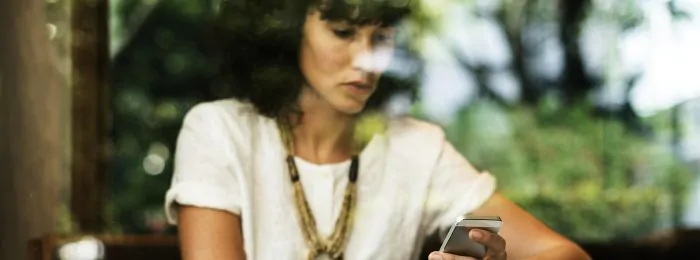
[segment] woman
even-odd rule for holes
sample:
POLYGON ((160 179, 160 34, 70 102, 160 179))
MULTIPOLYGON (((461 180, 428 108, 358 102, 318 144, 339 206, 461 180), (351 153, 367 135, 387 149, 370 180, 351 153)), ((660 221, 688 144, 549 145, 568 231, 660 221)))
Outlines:
MULTIPOLYGON (((577 246, 551 230, 495 191, 495 180, 490 174, 477 172, 446 140, 440 127, 405 117, 388 120, 382 131, 363 139, 356 129, 366 115, 379 110, 394 94, 411 92, 412 88, 382 75, 394 55, 395 23, 409 12, 407 5, 393 1, 367 0, 349 4, 339 0, 311 0, 292 3, 264 2, 231 3, 222 7, 224 28, 233 30, 220 36, 232 39, 225 46, 231 50, 225 58, 234 98, 200 104, 186 115, 178 140, 172 186, 165 197, 169 220, 178 225, 184 259, 370 259, 415 259, 426 235, 450 226, 455 218, 463 214, 496 215, 503 219, 504 226, 499 235, 474 229, 469 235, 488 249, 486 259, 587 259, 586 254, 577 246), (261 18, 256 24, 237 18, 244 14, 261 18), (242 27, 246 33, 236 34, 242 27)), ((433 252, 429 259, 471 259, 433 252)))

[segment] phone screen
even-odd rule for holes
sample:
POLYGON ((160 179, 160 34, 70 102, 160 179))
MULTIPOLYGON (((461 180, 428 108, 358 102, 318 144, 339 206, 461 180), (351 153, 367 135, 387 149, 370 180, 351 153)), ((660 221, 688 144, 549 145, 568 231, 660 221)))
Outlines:
POLYGON ((469 238, 469 232, 473 229, 480 229, 495 233, 498 233, 502 224, 500 218, 494 217, 488 219, 480 218, 476 219, 472 218, 469 219, 465 218, 456 221, 450 229, 439 251, 456 255, 483 258, 486 250, 485 246, 474 241, 469 238))

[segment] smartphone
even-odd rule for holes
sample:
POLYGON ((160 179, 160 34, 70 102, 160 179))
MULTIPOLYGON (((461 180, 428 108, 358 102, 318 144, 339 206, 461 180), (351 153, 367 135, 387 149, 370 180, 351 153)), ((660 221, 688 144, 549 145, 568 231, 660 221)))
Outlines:
POLYGON ((500 217, 496 216, 477 216, 468 215, 458 218, 449 230, 439 251, 455 255, 473 257, 481 259, 485 256, 486 249, 485 246, 474 241, 469 238, 469 233, 471 229, 482 229, 497 234, 500 230, 502 226, 502 221, 500 217))

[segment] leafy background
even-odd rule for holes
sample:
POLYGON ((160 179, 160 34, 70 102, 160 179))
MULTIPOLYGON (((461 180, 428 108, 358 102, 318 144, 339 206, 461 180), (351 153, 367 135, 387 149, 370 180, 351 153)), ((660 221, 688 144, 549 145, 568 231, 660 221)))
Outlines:
MULTIPOLYGON (((631 48, 620 44, 630 32, 650 27, 650 10, 670 14, 674 25, 698 20, 686 1, 668 1, 649 9, 649 1, 617 0, 509 0, 495 1, 461 0, 419 1, 411 1, 418 12, 404 24, 405 43, 419 51, 425 80, 420 101, 405 109, 415 116, 441 124, 456 147, 478 168, 496 174, 502 192, 555 229, 579 241, 631 240, 646 236, 657 230, 685 226, 683 215, 687 211, 699 160, 682 153, 683 142, 696 137, 698 110, 691 99, 649 113, 634 106, 633 87, 646 70, 628 70, 624 53, 631 48), (434 87, 435 71, 452 71, 464 79, 434 87), (617 102, 606 102, 611 84, 622 94, 617 102), (597 24, 602 31, 586 31, 597 24)), ((108 214, 109 233, 175 233, 165 222, 162 208, 164 195, 170 183, 174 144, 184 114, 196 103, 225 95, 223 85, 215 80, 217 54, 210 46, 210 30, 218 0, 114 0, 110 2, 111 112, 111 130, 108 214)), ((47 0, 47 9, 56 33, 54 42, 59 49, 67 50, 66 0, 47 0)), ((67 212, 62 221, 64 232, 72 232, 70 217, 67 212)), ((66 53, 58 52, 65 64, 70 62, 66 53)))

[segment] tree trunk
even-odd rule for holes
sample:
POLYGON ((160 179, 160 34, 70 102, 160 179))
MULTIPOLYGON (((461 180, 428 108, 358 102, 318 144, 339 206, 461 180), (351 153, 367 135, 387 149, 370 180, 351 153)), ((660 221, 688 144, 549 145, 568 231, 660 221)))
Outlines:
POLYGON ((522 33, 524 28, 528 25, 530 16, 534 14, 532 9, 537 3, 533 0, 520 0, 517 4, 503 5, 497 15, 497 21, 507 37, 509 47, 513 56, 513 69, 520 80, 522 95, 522 102, 530 106, 537 106, 543 94, 543 88, 533 81, 532 76, 527 73, 527 63, 524 57, 528 51, 523 44, 522 33))
POLYGON ((587 74, 585 70, 579 44, 579 40, 582 24, 586 17, 591 5, 591 0, 562 0, 559 2, 560 14, 560 38, 565 54, 565 63, 561 83, 564 93, 565 102, 570 105, 586 101, 588 94, 594 87, 593 81, 587 74))
MULTIPOLYGON (((672 150, 675 156, 676 161, 674 163, 682 164, 683 153, 682 144, 684 137, 682 121, 682 105, 675 105, 671 111, 671 123, 672 135, 671 140, 672 150)), ((682 221, 682 217, 683 199, 677 191, 672 189, 669 191, 671 198, 671 221, 674 229, 675 228, 681 227, 682 221)), ((681 178, 675 169, 671 173, 671 178, 676 179, 681 178)))
POLYGON ((27 243, 30 238, 54 231, 58 206, 60 202, 59 193, 62 161, 61 138, 62 84, 55 66, 55 61, 45 25, 44 2, 40 0, 1 0, 0 5, 0 209, 0 259, 27 259, 27 243))

